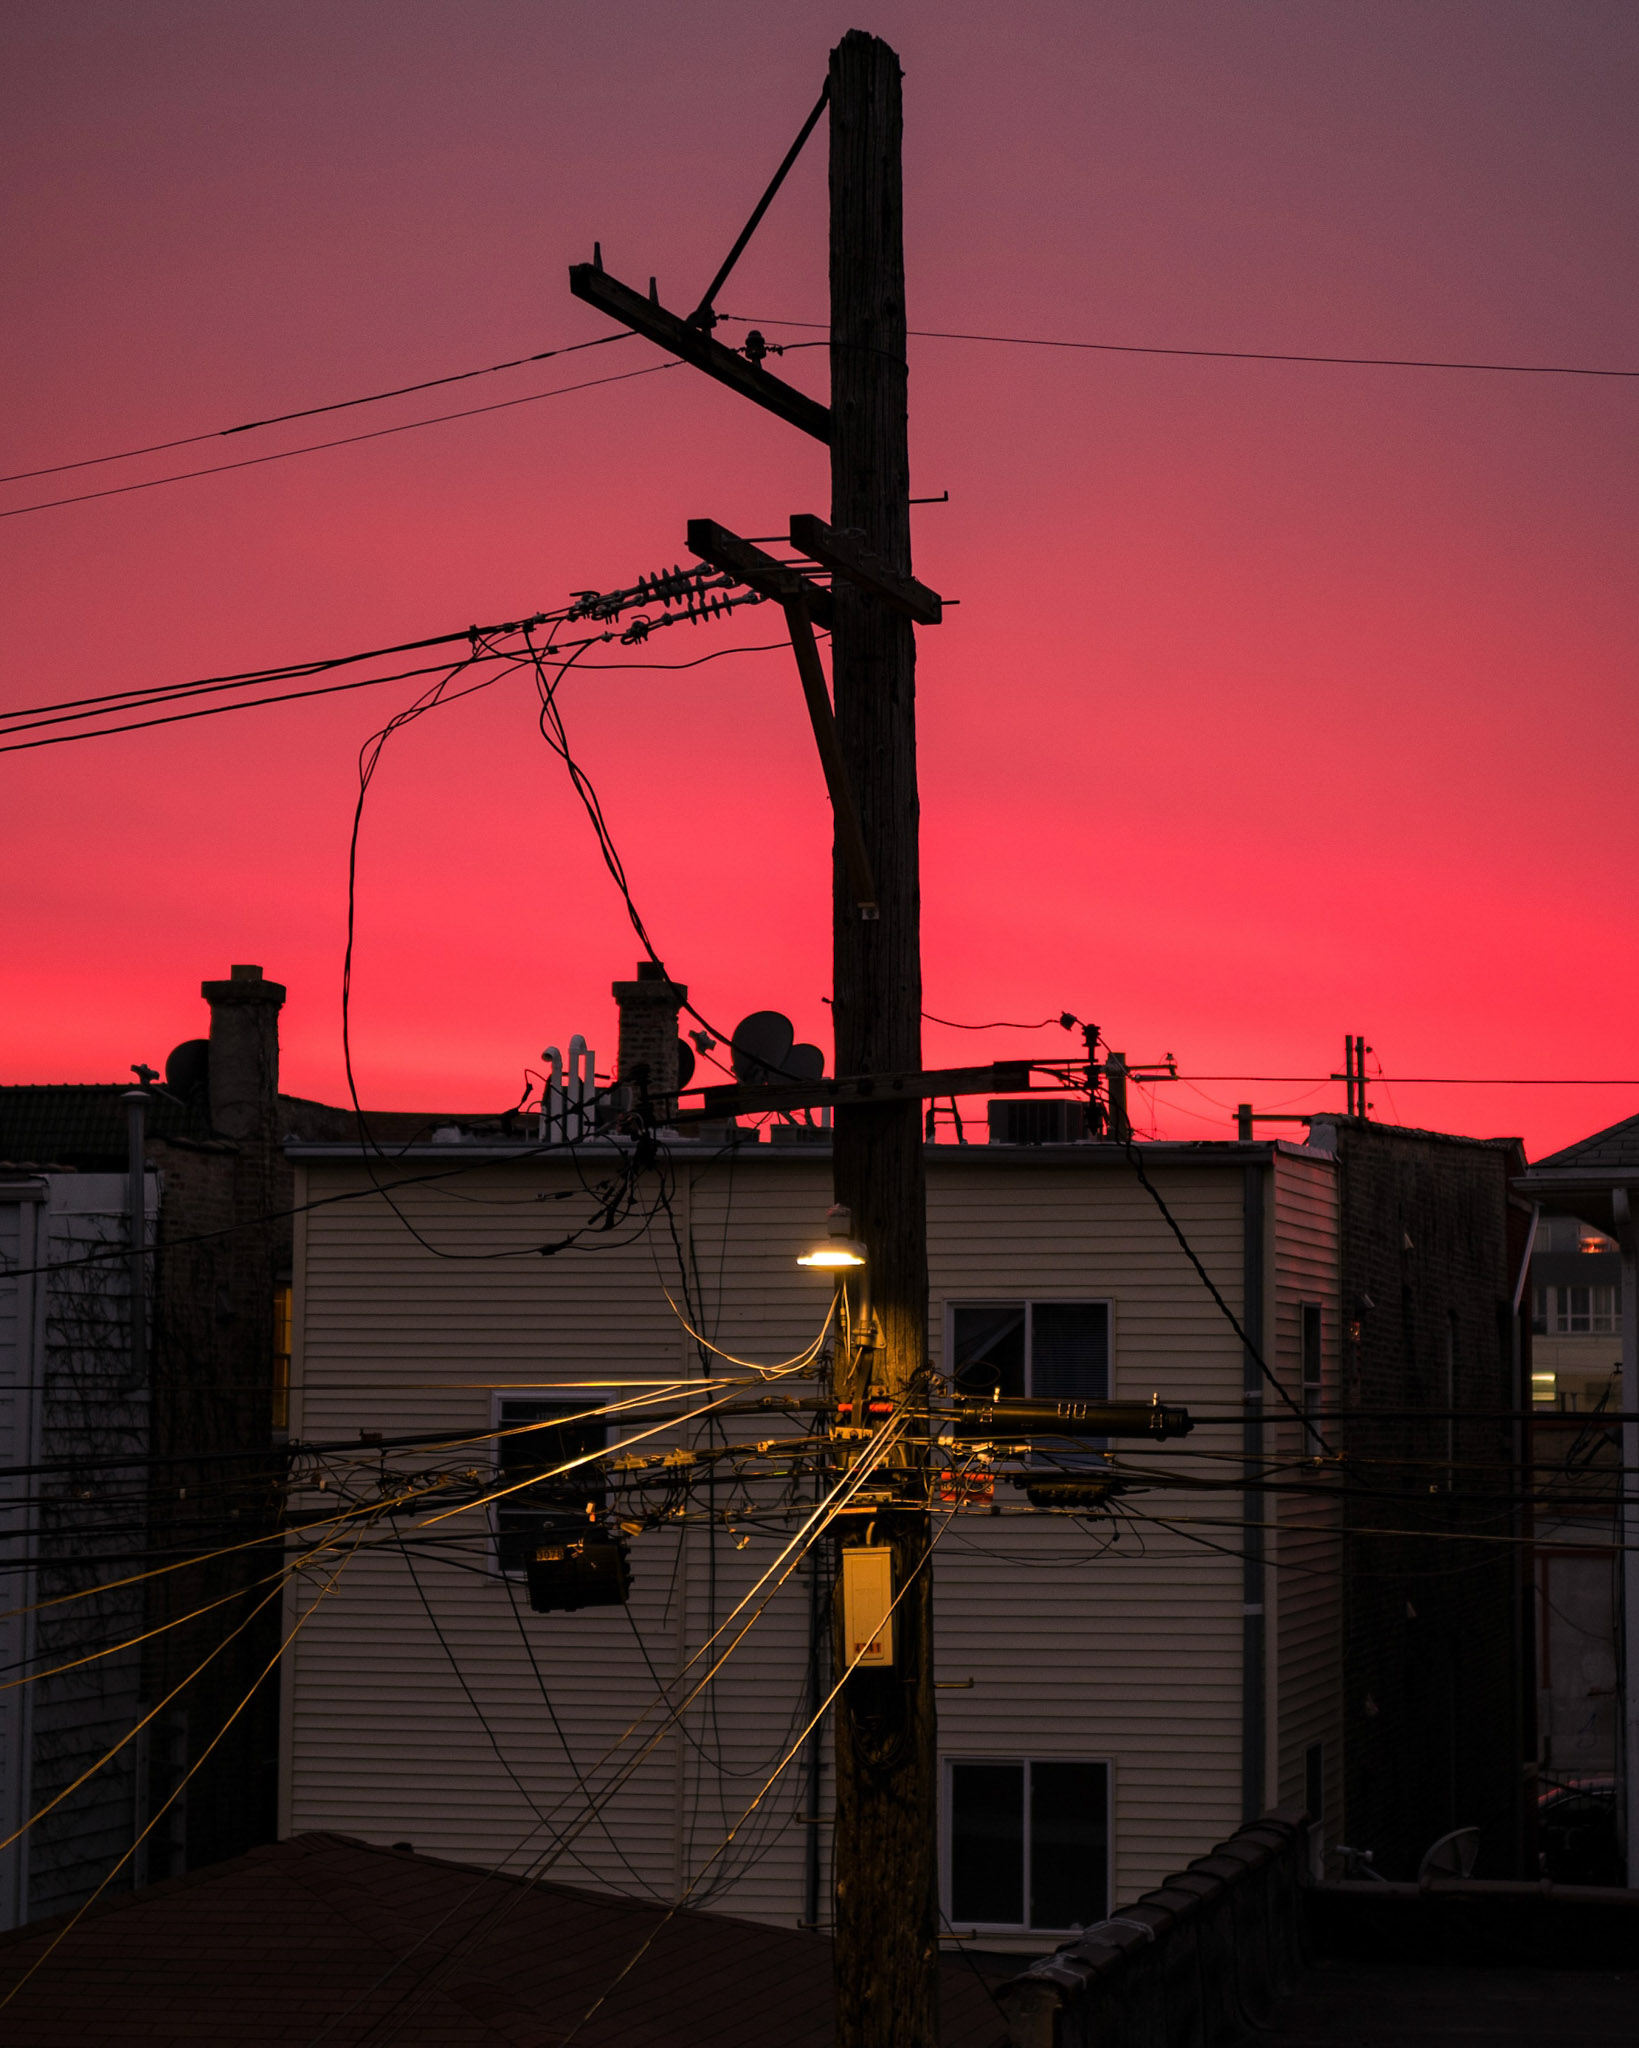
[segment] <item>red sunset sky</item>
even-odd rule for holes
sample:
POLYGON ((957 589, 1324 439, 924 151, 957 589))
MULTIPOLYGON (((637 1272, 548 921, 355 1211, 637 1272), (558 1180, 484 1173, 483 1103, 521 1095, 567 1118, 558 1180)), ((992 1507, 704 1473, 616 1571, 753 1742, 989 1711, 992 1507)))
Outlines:
MULTIPOLYGON (((69 461, 490 362, 606 331, 564 282, 598 237, 613 272, 690 307, 817 94, 829 46, 851 25, 887 36, 906 65, 908 249, 912 326, 1160 345, 1639 368, 1638 11, 1626 0, 1085 0, 663 5, 656 0, 57 0, 4 13, 6 472, 69 461)), ((911 343, 915 485, 952 501, 917 512, 918 573, 962 604, 920 647, 926 1007, 951 1019, 1090 1016, 1136 1059, 1176 1052, 1186 1074, 1326 1074, 1354 1029, 1398 1075, 1636 1075, 1634 426, 1639 382, 1099 355, 925 340, 911 343)), ((686 370, 287 461, 4 520, 3 705, 20 706, 361 648, 527 612, 681 558, 690 515, 761 534, 828 502, 822 449, 686 370)), ((285 1085, 337 1101, 346 849, 360 743, 411 689, 410 685, 0 758, 6 897, 0 1079, 109 1080, 203 1028, 199 980, 250 960, 287 983, 285 1085)), ((547 1040, 614 1046, 610 978, 631 973, 635 943, 521 676, 413 728, 383 758, 361 843, 355 1038, 363 1093, 380 1106, 500 1107, 547 1040)), ((659 948, 714 1019, 772 1005, 829 1045, 825 797, 787 652, 672 672, 617 670, 567 684, 562 700, 659 948)), ((659 361, 636 342, 272 432, 0 488, 0 508, 376 427, 659 361)), ((765 324, 824 318, 824 148, 811 146, 720 303, 765 324)), ((1375 1089, 1376 1114, 1462 1131, 1522 1133, 1536 1154, 1639 1108, 1639 1089, 1375 1089)), ((1220 1084, 1162 1091, 1161 1135, 1227 1135, 1234 1100, 1340 1102, 1340 1089, 1220 1084)), ((666 635, 655 660, 777 638, 755 613, 666 635)), ((930 1062, 1067 1046, 1059 1032, 974 1039, 929 1025, 930 1062)), ((784 368, 822 394, 822 350, 784 368)))

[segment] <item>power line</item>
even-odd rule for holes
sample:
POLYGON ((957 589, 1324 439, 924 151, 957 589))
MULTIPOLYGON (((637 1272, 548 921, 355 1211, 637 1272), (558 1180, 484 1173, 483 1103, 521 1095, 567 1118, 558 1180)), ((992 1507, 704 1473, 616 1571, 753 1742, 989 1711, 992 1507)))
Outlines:
POLYGON ((924 1010, 920 1013, 924 1021, 929 1021, 946 1028, 967 1031, 980 1031, 996 1029, 1023 1030, 1043 1029, 1055 1023, 1068 1031, 1078 1021, 1067 1013, 1029 1023, 1000 1020, 984 1023, 962 1023, 938 1017, 924 1010))
MULTIPOLYGON (((163 1818, 226 1735, 228 1730, 254 1698, 256 1691, 278 1664, 296 1636, 322 1604, 322 1595, 333 1590, 348 1564, 357 1553, 364 1532, 360 1531, 359 1536, 343 1558, 339 1561, 325 1586, 320 1589, 321 1598, 314 1599, 283 1638, 274 1654, 239 1700, 216 1733, 165 1798, 159 1802, 153 1815, 105 1875, 94 1891, 59 1928, 47 1945, 0 2000, 0 2009, 10 2003, 93 1907, 111 1882, 135 1855, 138 1848, 163 1818)), ((131 1736, 122 1738, 92 1770, 99 1769, 131 1736)), ((30 1826, 47 1808, 41 1808, 25 1825, 30 1826)), ((217 1649, 224 1646, 229 1636, 217 1649)))
MULTIPOLYGON (((797 1757, 811 1732, 828 1712, 868 1648, 862 1643, 846 1661, 842 1671, 817 1709, 732 1826, 677 1899, 611 1981, 561 2039, 566 2048, 653 1945, 663 1929, 695 1893, 707 1873, 727 1849, 788 1766, 797 1757)), ((954 1522, 957 1510, 953 1508, 883 1612, 884 1626, 928 1568, 932 1553, 954 1522)))
POLYGON ((0 484, 107 464, 266 428, 358 406, 375 403, 441 386, 495 373, 631 338, 629 331, 621 331, 578 344, 567 345, 499 363, 432 378, 378 392, 286 412, 216 430, 207 430, 136 448, 0 475, 0 484))
MULTIPOLYGON (((1224 360, 1263 361, 1330 366, 1417 368, 1504 374, 1574 376, 1622 379, 1639 378, 1639 370, 1598 366, 1530 364, 1178 347, 934 330, 908 330, 915 337, 1096 352, 1224 360)), ((593 339, 342 400, 297 409, 213 430, 207 430, 129 449, 0 475, 0 484, 65 473, 255 431, 470 380, 632 338, 630 329, 593 339)), ((827 331, 828 323, 719 314, 716 320, 827 331)))
MULTIPOLYGON (((1417 359, 1128 344, 956 331, 906 329, 910 337, 1093 352, 1172 357, 1358 367, 1373 367, 1550 376, 1572 376, 1613 379, 1639 379, 1639 369, 1435 359, 1417 359)), ((720 314, 719 319, 742 324, 828 331, 828 323, 767 317, 720 314)))
MULTIPOLYGON (((1394 1086, 1426 1085, 1437 1086, 1528 1086, 1639 1087, 1639 1077, 1504 1077, 1404 1076, 1379 1073, 1370 1077, 1372 1081, 1394 1086)), ((1157 1075, 1158 1082, 1173 1079, 1184 1082, 1295 1084, 1320 1084, 1346 1077, 1332 1074, 1314 1075, 1207 1074, 1190 1076, 1179 1074, 1175 1076, 1157 1075)))
MULTIPOLYGON (((1247 1355, 1252 1359, 1263 1376, 1305 1428, 1313 1430, 1313 1424, 1265 1360, 1260 1347, 1253 1342, 1216 1285, 1159 1191, 1147 1175, 1133 1140, 1129 1137, 1125 1142, 1126 1155, 1144 1189, 1148 1193, 1214 1301, 1239 1338, 1247 1355)), ((1317 1431, 1313 1431, 1316 1440, 1328 1454, 1331 1448, 1317 1431)))
POLYGON ((0 511, 0 519, 152 489, 170 484, 287 459, 489 413, 587 389, 660 373, 681 366, 668 361, 613 375, 493 403, 299 447, 118 486, 111 486, 0 511))
MULTIPOLYGON (((658 1704, 667 1710, 659 1728, 650 1735, 635 1756, 629 1757, 597 1795, 601 1807, 619 1791, 722 1670, 759 1617, 841 1508, 899 1440, 892 1425, 884 1429, 859 1463, 837 1485, 725 1619, 684 1664, 670 1683, 676 1685, 712 1648, 789 1557, 791 1562, 761 1605, 680 1703, 672 1700, 665 1688, 613 1741, 591 1768, 599 1771, 643 1725, 658 1704)), ((358 2048, 435 1979, 450 1962, 465 1959, 517 1902, 592 1821, 590 1811, 574 1823, 574 1832, 561 1838, 559 1846, 530 1860, 517 1894, 491 1911, 459 1956, 452 1951, 436 1958, 359 2040, 358 2048)), ((395 1958, 371 1986, 310 2039, 312 2048, 405 1964, 428 1937, 424 1933, 405 1955, 395 1958)), ((519 1853, 539 1830, 531 1828, 513 1853, 519 1853)))

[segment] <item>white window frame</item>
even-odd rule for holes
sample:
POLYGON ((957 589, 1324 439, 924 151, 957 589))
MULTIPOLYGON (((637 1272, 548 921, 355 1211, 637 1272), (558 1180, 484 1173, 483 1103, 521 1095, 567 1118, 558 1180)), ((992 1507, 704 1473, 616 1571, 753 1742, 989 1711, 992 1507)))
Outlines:
POLYGON ((944 1302, 944 1349, 946 1376, 954 1387, 955 1371, 955 1313, 960 1308, 1018 1303, 1025 1309, 1025 1397, 1034 1398, 1031 1382, 1033 1363, 1034 1311, 1039 1306, 1101 1306, 1106 1312, 1108 1361, 1106 1399, 1116 1399, 1117 1366, 1116 1303, 1113 1296, 1088 1293, 1037 1293, 1012 1292, 999 1288, 988 1293, 974 1290, 947 1297, 944 1302))
MULTIPOLYGON (((1025 1309, 1024 1353, 1025 1398, 1036 1398, 1033 1392, 1034 1310, 1039 1306, 1076 1306, 1103 1307, 1106 1317, 1107 1366, 1105 1400, 1116 1399, 1116 1332, 1115 1299, 1111 1296, 1079 1292, 1073 1293, 1011 1294, 998 1289, 990 1294, 975 1292, 945 1298, 944 1307, 944 1354, 947 1381, 955 1387, 955 1315, 958 1308, 1017 1303, 1025 1309)), ((1084 1448, 1076 1448, 1073 1439, 1059 1439, 1055 1447, 1002 1462, 1009 1471, 1036 1464, 1042 1470, 1063 1470, 1068 1476, 1092 1468, 1109 1450, 1109 1439, 1099 1437, 1083 1439, 1084 1448)))
POLYGON ((1621 1326, 1620 1283, 1576 1282, 1563 1284, 1549 1283, 1535 1290, 1533 1326, 1535 1334, 1549 1336, 1602 1336, 1619 1335, 1621 1326), (1588 1309, 1583 1328, 1574 1327, 1570 1298, 1575 1292, 1588 1295, 1588 1309))
POLYGON ((1007 1922, 957 1921, 953 1912, 952 1879, 954 1766, 978 1764, 1023 1765, 1023 1785, 1022 1878, 1023 1906, 1028 1915, 1031 1883, 1031 1768, 1038 1764, 1079 1764, 1101 1767, 1105 1775, 1105 1828, 1104 1909, 1107 1918, 1113 1898, 1116 1776, 1114 1758, 1087 1754, 1022 1756, 983 1751, 942 1753, 940 1763, 940 1902, 947 1932, 959 1937, 971 1933, 1013 1937, 1042 1935, 1066 1938, 1078 1931, 1074 1928, 1007 1922))

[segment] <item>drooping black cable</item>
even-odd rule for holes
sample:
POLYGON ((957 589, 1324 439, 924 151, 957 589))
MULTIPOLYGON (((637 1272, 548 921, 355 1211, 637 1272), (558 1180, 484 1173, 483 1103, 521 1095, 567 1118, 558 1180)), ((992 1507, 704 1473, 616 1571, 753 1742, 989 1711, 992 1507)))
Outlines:
MULTIPOLYGON (((545 664, 558 656, 553 645, 537 648, 532 641, 532 627, 522 629, 536 669, 541 705, 539 723, 543 738, 563 762, 594 831, 604 864, 624 902, 632 928, 649 958, 667 980, 671 978, 654 945, 632 895, 623 862, 607 824, 596 789, 572 752, 556 695, 566 673, 580 658, 580 648, 558 663, 555 675, 548 681, 545 664)), ((701 1013, 693 1004, 684 999, 681 1007, 711 1036, 726 1044, 732 1044, 732 1036, 701 1013)), ((793 1079, 802 1078, 770 1063, 769 1070, 793 1079)))
POLYGON ((488 404, 317 443, 123 485, 106 487, 0 511, 0 518, 8 518, 119 495, 125 495, 197 478, 279 461, 476 416, 590 388, 660 373, 682 365, 668 360, 645 368, 488 404))
MULTIPOLYGON (((1282 352, 1154 346, 938 330, 907 330, 908 338, 926 338, 1077 351, 1153 356, 1355 367, 1372 367, 1549 376, 1573 376, 1612 379, 1639 379, 1639 369, 1562 365, 1545 365, 1437 359, 1409 359, 1282 352)), ((827 330, 829 323, 783 319, 770 316, 738 316, 723 314, 717 318, 737 324, 827 330)))
POLYGON ((1260 1348, 1254 1344, 1207 1271, 1164 1199, 1147 1175, 1133 1140, 1130 1136, 1123 1142, 1126 1155, 1144 1189, 1148 1193, 1221 1312, 1226 1318, 1261 1373, 1306 1430, 1310 1432, 1328 1455, 1336 1455, 1301 1407, 1293 1398, 1266 1362, 1260 1348))
POLYGON ((266 428, 386 400, 511 369, 632 338, 631 330, 623 330, 585 342, 546 350, 534 354, 341 401, 336 401, 257 419, 218 430, 208 430, 133 449, 1 475, 0 484, 107 464, 266 428))
POLYGON ((932 1013, 921 1011, 923 1021, 931 1021, 945 1028, 967 1031, 983 1031, 997 1029, 1030 1030, 1043 1029, 1055 1023, 1067 1030, 1072 1029, 1078 1020, 1066 1013, 1029 1023, 1000 1020, 984 1023, 962 1023, 936 1016, 932 1013))

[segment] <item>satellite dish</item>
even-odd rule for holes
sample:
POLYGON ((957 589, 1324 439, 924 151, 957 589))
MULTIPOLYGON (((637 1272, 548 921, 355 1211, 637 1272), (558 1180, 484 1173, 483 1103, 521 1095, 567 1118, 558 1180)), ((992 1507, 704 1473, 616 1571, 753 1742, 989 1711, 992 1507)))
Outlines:
POLYGON ((787 1074, 793 1079, 804 1082, 818 1081, 823 1077, 825 1068, 825 1056, 820 1047, 806 1043, 797 1043, 787 1056, 784 1065, 787 1074))
POLYGON ((679 1090, 687 1088, 695 1071, 696 1059, 694 1050, 686 1040, 679 1037, 677 1044, 677 1062, 678 1086, 679 1090))
POLYGON ((1459 1828, 1439 1838, 1424 1854, 1418 1872, 1418 1883, 1431 1876, 1443 1876, 1466 1879, 1471 1876, 1476 1865, 1480 1843, 1480 1829, 1468 1826, 1459 1828))
POLYGON ((730 1036, 731 1061, 735 1077, 745 1084, 787 1079, 794 1041, 794 1027, 790 1019, 775 1011, 758 1011, 745 1017, 730 1036))
POLYGON ((185 1101, 203 1097, 208 1087, 210 1046, 207 1038, 196 1038, 180 1043, 169 1053, 165 1065, 165 1082, 169 1092, 185 1101))

